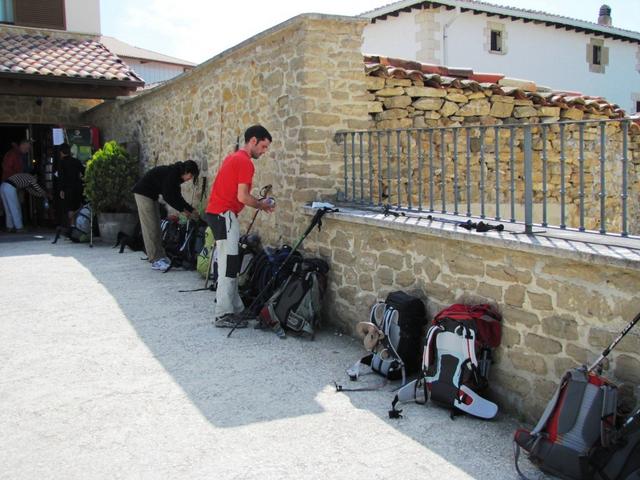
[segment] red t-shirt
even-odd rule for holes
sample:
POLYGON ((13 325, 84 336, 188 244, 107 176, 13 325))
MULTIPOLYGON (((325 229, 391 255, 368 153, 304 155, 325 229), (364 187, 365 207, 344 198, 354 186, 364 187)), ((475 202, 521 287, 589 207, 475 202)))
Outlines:
POLYGON ((15 174, 22 173, 22 155, 19 149, 15 148, 6 153, 3 160, 2 165, 2 181, 4 181, 15 174))
POLYGON ((251 190, 253 177, 255 168, 249 154, 243 150, 239 150, 225 158, 217 174, 212 187, 206 211, 207 213, 220 214, 230 210, 238 215, 245 206, 237 198, 238 184, 248 184, 249 191, 251 190))

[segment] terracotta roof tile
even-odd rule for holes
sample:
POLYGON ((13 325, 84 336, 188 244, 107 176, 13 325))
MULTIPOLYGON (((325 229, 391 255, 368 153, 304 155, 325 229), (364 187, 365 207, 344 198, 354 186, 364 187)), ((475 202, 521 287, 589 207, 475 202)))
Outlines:
POLYGON ((57 38, 41 35, 17 34, 0 34, 0 72, 8 72, 31 75, 74 77, 101 80, 116 80, 140 83, 144 82, 125 63, 101 44, 92 39, 62 38, 57 38))
POLYGON ((513 97, 517 100, 530 100, 536 105, 561 107, 561 109, 576 108, 586 112, 616 118, 623 117, 627 114, 616 104, 612 104, 601 97, 585 95, 579 92, 554 90, 537 84, 533 81, 510 78, 498 73, 484 73, 474 72, 470 69, 452 68, 429 64, 422 64, 418 62, 379 56, 364 55, 364 68, 366 75, 388 78, 410 78, 414 80, 422 79, 425 85, 437 88, 449 87, 468 90, 475 92, 490 90, 493 95, 504 95, 513 97), (416 77, 416 73, 421 73, 421 77, 416 77))

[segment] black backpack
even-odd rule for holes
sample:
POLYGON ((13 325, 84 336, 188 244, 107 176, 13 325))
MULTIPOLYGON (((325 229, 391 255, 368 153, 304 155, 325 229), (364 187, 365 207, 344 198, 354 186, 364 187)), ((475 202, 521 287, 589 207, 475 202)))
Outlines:
POLYGON ((596 480, 635 480, 640 479, 640 409, 633 416, 629 417, 620 430, 616 433, 608 446, 599 446, 590 452, 589 463, 592 470, 592 478, 596 480))
POLYGON ((161 221, 162 240, 163 246, 168 257, 171 261, 171 266, 191 270, 196 268, 198 251, 196 248, 196 241, 200 231, 202 239, 204 239, 205 222, 201 220, 195 221, 188 221, 184 223, 180 223, 177 218, 169 218, 161 221))
MULTIPOLYGON (((423 330, 427 322, 425 307, 421 299, 401 291, 390 292, 384 302, 379 302, 372 307, 369 322, 360 322, 356 329, 364 338, 365 346, 371 353, 362 358, 346 371, 350 379, 355 382, 360 375, 360 365, 364 364, 369 366, 375 372, 390 380, 397 380, 402 379, 404 386, 407 376, 418 371, 421 364, 421 360, 423 330)), ((338 385, 338 390, 348 390, 338 385)))

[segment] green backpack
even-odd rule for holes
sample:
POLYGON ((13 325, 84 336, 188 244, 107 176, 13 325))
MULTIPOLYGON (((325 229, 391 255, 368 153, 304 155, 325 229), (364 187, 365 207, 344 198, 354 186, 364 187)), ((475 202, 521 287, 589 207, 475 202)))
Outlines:
MULTIPOLYGON (((206 277, 209 266, 212 253, 213 253, 215 240, 211 228, 207 227, 205 231, 205 238, 204 245, 202 249, 199 253, 197 257, 197 270, 200 275, 204 278, 206 277)), ((214 273, 210 272, 210 276, 214 273)))

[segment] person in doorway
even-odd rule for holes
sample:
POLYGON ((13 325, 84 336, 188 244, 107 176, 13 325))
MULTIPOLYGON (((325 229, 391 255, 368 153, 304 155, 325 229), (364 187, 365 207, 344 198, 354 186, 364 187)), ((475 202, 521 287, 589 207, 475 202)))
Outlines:
POLYGON ((71 151, 70 147, 67 143, 63 143, 59 149, 59 168, 58 172, 60 189, 59 196, 61 200, 61 204, 66 216, 65 220, 67 227, 72 225, 74 213, 81 207, 83 199, 83 185, 82 178, 84 174, 85 168, 79 160, 71 155, 71 151))
POLYGON ((255 169, 253 160, 260 158, 266 152, 272 141, 270 133, 262 125, 255 125, 248 128, 244 135, 245 145, 238 150, 225 158, 214 180, 206 210, 206 219, 213 232, 218 253, 218 270, 219 274, 216 295, 214 321, 215 327, 232 327, 243 328, 248 325, 247 318, 242 315, 244 308, 238 289, 238 275, 240 268, 239 243, 240 233, 238 215, 246 205, 248 206, 271 213, 275 208, 267 199, 259 200, 250 193, 255 169))
POLYGON ((4 156, 2 164, 2 182, 12 176, 19 173, 23 173, 23 158, 29 151, 31 147, 30 141, 26 139, 22 139, 17 145, 14 141, 11 148, 4 156))
POLYGON ((24 189, 32 196, 44 198, 52 198, 37 182, 36 177, 30 174, 23 173, 19 173, 11 176, 0 184, 0 195, 5 211, 5 220, 7 231, 21 233, 25 231, 23 223, 21 207, 18 197, 18 191, 24 189))
POLYGON ((155 270, 166 271, 171 265, 171 261, 167 258, 162 243, 162 235, 160 227, 160 219, 158 199, 160 194, 169 205, 189 218, 197 219, 198 213, 183 197, 181 193, 181 184, 191 180, 195 183, 199 174, 198 165, 192 159, 168 165, 160 166, 151 169, 134 185, 133 192, 137 206, 144 243, 148 259, 155 270))

